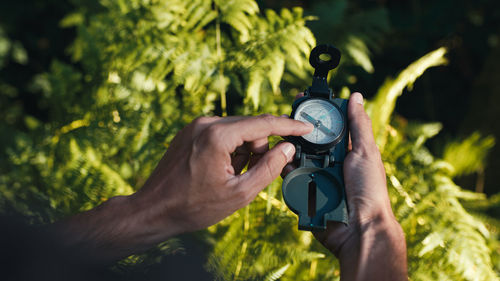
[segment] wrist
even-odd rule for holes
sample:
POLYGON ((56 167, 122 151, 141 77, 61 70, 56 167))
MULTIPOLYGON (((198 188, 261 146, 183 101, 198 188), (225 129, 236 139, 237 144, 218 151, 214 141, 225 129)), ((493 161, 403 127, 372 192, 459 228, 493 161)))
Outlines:
POLYGON ((342 275, 341 280, 407 280, 406 263, 406 244, 404 234, 401 227, 394 217, 391 212, 389 215, 382 215, 376 216, 359 224, 353 228, 353 233, 339 249, 338 254, 342 275), (381 267, 376 265, 385 264, 381 267))
POLYGON ((133 194, 128 196, 116 196, 109 199, 99 206, 89 211, 82 213, 76 215, 60 225, 68 247, 78 249, 87 252, 90 257, 95 257, 96 260, 109 261, 113 261, 127 256, 131 254, 142 252, 161 242, 166 240, 173 235, 158 226, 149 214, 154 212, 151 206, 147 206, 143 205, 140 199, 133 194))
POLYGON ((138 236, 144 245, 142 246, 146 249, 183 232, 172 219, 164 202, 156 202, 155 198, 145 198, 149 195, 138 192, 127 197, 127 203, 131 208, 129 214, 130 218, 129 220, 131 229, 130 230, 138 236))
POLYGON ((404 234, 401 227, 392 214, 392 212, 382 213, 372 217, 370 219, 360 220, 352 225, 351 232, 348 239, 337 249, 339 258, 345 252, 352 254, 352 249, 358 249, 359 252, 365 244, 379 243, 383 241, 389 243, 397 243, 405 241, 404 234))
POLYGON ((369 237, 379 236, 379 237, 392 242, 395 238, 397 241, 404 240, 404 233, 400 225, 397 221, 392 212, 392 210, 381 213, 378 215, 366 220, 360 222, 355 229, 358 237, 362 238, 362 241, 367 241, 369 237))

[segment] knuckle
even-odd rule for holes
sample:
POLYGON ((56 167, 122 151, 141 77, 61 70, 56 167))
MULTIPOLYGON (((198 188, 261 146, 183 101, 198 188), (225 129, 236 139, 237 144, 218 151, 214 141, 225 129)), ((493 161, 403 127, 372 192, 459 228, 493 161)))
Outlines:
POLYGON ((196 118, 193 122, 193 124, 196 126, 207 124, 212 122, 218 119, 218 117, 214 117, 203 116, 196 118))
POLYGON ((267 123, 272 124, 276 119, 276 117, 270 114, 263 114, 259 116, 259 118, 267 123))
MULTIPOLYGON (((265 177, 270 180, 274 179, 274 167, 275 163, 272 162, 274 162, 271 158, 267 158, 264 162, 265 177)), ((285 157, 283 153, 281 153, 284 158, 286 159, 286 155, 285 157)))
POLYGON ((207 123, 207 121, 208 117, 202 116, 197 118, 191 122, 196 126, 197 126, 207 123))
POLYGON ((211 124, 213 125, 209 125, 204 131, 204 134, 207 142, 211 144, 216 143, 218 143, 218 141, 222 136, 223 131, 223 127, 222 124, 211 124))
POLYGON ((189 124, 190 129, 194 135, 198 135, 199 133, 204 131, 208 125, 209 126, 212 123, 219 119, 217 118, 219 117, 209 117, 204 116, 196 118, 190 125, 189 124))

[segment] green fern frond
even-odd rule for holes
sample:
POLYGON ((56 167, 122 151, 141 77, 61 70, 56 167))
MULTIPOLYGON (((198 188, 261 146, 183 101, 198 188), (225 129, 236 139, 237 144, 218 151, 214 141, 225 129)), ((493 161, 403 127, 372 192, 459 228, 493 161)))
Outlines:
POLYGON ((380 149, 383 150, 385 145, 387 132, 386 127, 389 123, 390 118, 393 112, 397 98, 402 94, 404 89, 407 87, 411 88, 415 80, 423 74, 428 68, 445 64, 447 60, 443 57, 446 53, 446 48, 440 48, 426 55, 410 65, 404 70, 394 79, 387 79, 377 93, 373 101, 367 103, 366 109, 372 120, 373 131, 380 149))
POLYGON ((451 175, 454 176, 467 175, 478 171, 483 168, 484 168, 486 157, 495 144, 495 140, 493 136, 489 136, 483 138, 479 132, 475 132, 461 142, 451 142, 446 145, 444 152, 443 159, 452 165, 454 169, 451 175))
POLYGON ((282 267, 279 268, 273 272, 270 273, 265 279, 265 281, 274 281, 280 279, 286 271, 290 266, 290 264, 287 264, 282 267))
MULTIPOLYGON (((86 1, 76 4, 80 7, 62 21, 61 25, 75 27, 77 38, 69 50, 73 63, 54 61, 49 71, 36 77, 34 87, 43 93, 41 101, 50 106, 48 120, 43 122, 28 116, 21 116, 29 130, 2 130, 3 134, 14 135, 0 156, 0 211, 5 212, 17 211, 28 215, 35 221, 50 221, 97 205, 111 196, 130 193, 142 186, 177 132, 197 116, 218 114, 225 111, 236 114, 289 113, 293 96, 310 84, 312 70, 308 62, 309 51, 316 45, 316 39, 306 24, 327 29, 331 37, 317 40, 336 44, 344 54, 340 69, 332 75, 339 87, 348 75, 347 66, 360 66, 367 72, 375 71, 369 56, 383 46, 384 36, 390 28, 387 12, 379 8, 354 13, 347 0, 331 0, 317 4, 319 21, 309 22, 317 17, 304 16, 301 8, 261 11, 254 0, 214 1, 201 0, 185 1, 101 0, 98 9, 89 9, 86 1), (222 97, 227 98, 227 108, 222 108, 222 97)), ((429 68, 445 63, 445 50, 441 48, 416 61, 395 78, 387 80, 367 107, 371 117, 386 170, 391 203, 407 237, 409 274, 412 280, 496 280, 500 262, 497 221, 489 216, 500 213, 500 197, 468 192, 455 185, 450 177, 453 171, 477 171, 493 143, 491 139, 472 136, 464 142, 454 142, 446 149, 444 161, 435 157, 423 144, 441 130, 441 124, 409 122, 393 113, 397 97, 429 68), (465 166, 456 155, 469 153, 465 166)), ((221 280, 340 280, 339 262, 308 232, 297 231, 297 217, 287 209, 280 192, 282 182, 278 178, 250 205, 210 228, 204 237, 211 246, 207 267, 221 280)), ((123 261, 120 270, 142 269, 180 246, 175 244, 123 261)), ((349 88, 343 87, 340 96, 349 97, 349 88)), ((6 59, 3 52, 0 56, 0 65, 6 59)))

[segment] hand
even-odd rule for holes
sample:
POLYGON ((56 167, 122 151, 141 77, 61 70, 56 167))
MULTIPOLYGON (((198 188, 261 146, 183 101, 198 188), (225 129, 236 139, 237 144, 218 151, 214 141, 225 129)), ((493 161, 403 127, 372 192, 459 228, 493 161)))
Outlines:
POLYGON ((316 233, 316 237, 328 248, 338 256, 343 249, 341 248, 350 237, 358 234, 359 229, 375 220, 386 219, 395 221, 388 195, 386 184, 386 177, 384 168, 380 153, 377 147, 373 136, 371 122, 363 107, 363 97, 358 93, 353 93, 348 105, 348 113, 350 136, 349 152, 346 157, 344 163, 344 179, 349 210, 349 226, 344 228, 341 224, 330 223, 326 232, 320 233, 316 233))
POLYGON ((284 117, 277 117, 269 115, 263 115, 256 117, 205 117, 199 118, 178 133, 161 161, 142 189, 133 196, 139 210, 147 210, 152 229, 163 235, 156 240, 161 241, 173 235, 205 228, 216 223, 251 202, 262 189, 272 182, 280 173, 283 168, 294 156, 295 148, 291 143, 280 143, 269 151, 267 138, 271 135, 303 135, 312 131, 312 125, 284 117), (239 174, 248 162, 248 172, 239 174))
POLYGON ((178 133, 153 173, 142 188, 134 195, 113 197, 96 208, 79 214, 49 227, 71 251, 81 252, 87 263, 104 264, 147 249, 177 234, 201 229, 214 224, 251 202, 262 189, 278 176, 282 169, 295 155, 295 147, 288 142, 281 143, 269 150, 267 138, 271 135, 304 135, 314 130, 312 125, 284 117, 263 115, 255 117, 202 117, 197 119, 178 133), (240 174, 247 163, 249 168, 246 173, 240 174))
MULTIPOLYGON (((328 249, 339 258, 341 266, 341 279, 352 280, 406 280, 406 249, 404 235, 392 212, 386 185, 386 176, 381 156, 374 139, 370 119, 364 110, 362 94, 353 93, 348 103, 348 114, 350 135, 352 142, 344 162, 344 178, 349 214, 349 225, 328 221, 327 231, 314 233, 315 237, 328 249)), ((281 175, 286 174, 295 168, 288 164, 281 175)))

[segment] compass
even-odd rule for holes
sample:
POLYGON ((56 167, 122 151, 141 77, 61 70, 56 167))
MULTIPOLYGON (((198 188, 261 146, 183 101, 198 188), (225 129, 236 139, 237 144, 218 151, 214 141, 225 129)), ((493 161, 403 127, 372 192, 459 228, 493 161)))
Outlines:
POLYGON ((319 152, 327 150, 342 140, 342 138, 345 134, 346 126, 345 118, 341 111, 340 107, 335 103, 327 99, 315 97, 317 98, 306 98, 301 101, 293 111, 291 115, 293 119, 314 124, 314 130, 310 133, 301 137, 300 143, 302 144, 304 151, 313 152, 319 152))
POLYGON ((310 123, 315 127, 312 132, 303 136, 293 136, 285 137, 286 140, 294 144, 296 148, 295 163, 298 168, 291 172, 284 178, 282 188, 284 200, 287 205, 299 218, 298 227, 302 230, 318 231, 326 229, 327 221, 337 221, 347 224, 347 207, 345 195, 343 176, 343 163, 346 153, 348 140, 347 125, 347 100, 336 98, 327 83, 327 76, 329 71, 337 66, 340 60, 340 51, 331 45, 319 45, 312 50, 309 61, 315 69, 312 85, 304 91, 304 96, 293 103, 290 118, 304 122, 310 123), (323 54, 327 54, 329 59, 325 61, 321 59, 323 54))

